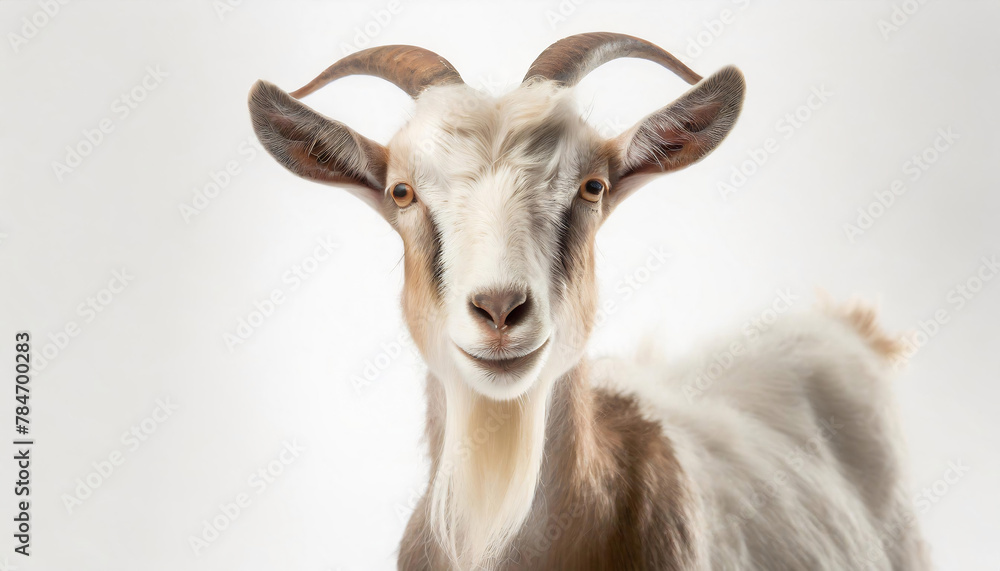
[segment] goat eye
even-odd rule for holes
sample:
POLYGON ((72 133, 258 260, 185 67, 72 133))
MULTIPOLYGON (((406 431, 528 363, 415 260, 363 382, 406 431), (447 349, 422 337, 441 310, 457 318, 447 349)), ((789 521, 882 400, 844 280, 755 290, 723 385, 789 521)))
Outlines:
POLYGON ((580 197, 587 201, 596 203, 600 200, 603 193, 607 186, 605 182, 600 179, 590 179, 581 184, 579 193, 580 197))
POLYGON ((400 208, 404 208, 410 205, 416 197, 412 186, 406 183, 398 183, 391 190, 392 197, 395 202, 400 208))

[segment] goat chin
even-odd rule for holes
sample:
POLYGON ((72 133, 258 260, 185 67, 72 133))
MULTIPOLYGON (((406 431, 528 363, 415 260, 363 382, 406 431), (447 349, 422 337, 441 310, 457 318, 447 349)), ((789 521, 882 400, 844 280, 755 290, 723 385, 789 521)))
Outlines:
POLYGON ((487 399, 499 401, 507 401, 524 397, 539 381, 540 375, 545 367, 548 349, 543 349, 536 362, 529 369, 511 374, 507 374, 484 371, 471 363, 465 362, 458 366, 463 382, 468 385, 470 389, 487 399))

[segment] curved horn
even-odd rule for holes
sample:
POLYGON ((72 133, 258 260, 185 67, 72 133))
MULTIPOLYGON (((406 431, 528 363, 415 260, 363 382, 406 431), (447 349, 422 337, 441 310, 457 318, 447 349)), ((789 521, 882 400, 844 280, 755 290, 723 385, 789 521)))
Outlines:
POLYGON ((601 65, 615 59, 628 57, 646 59, 660 64, 673 72, 692 85, 700 81, 701 77, 665 50, 644 40, 628 35, 605 32, 595 32, 570 36, 556 42, 544 50, 534 61, 525 76, 524 81, 536 76, 560 82, 568 86, 576 85, 582 78, 601 65))
POLYGON ((299 99, 337 79, 351 75, 369 75, 381 78, 391 82, 414 98, 425 89, 435 85, 464 83, 460 75, 448 61, 433 52, 419 47, 404 45, 391 45, 366 49, 346 56, 335 63, 306 85, 290 94, 294 98, 299 99))

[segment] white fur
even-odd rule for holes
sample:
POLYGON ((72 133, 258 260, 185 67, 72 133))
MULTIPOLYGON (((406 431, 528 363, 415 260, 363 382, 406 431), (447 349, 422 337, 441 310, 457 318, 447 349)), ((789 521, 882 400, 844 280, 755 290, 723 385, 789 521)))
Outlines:
MULTIPOLYGON (((463 85, 431 87, 419 97, 414 118, 389 142, 386 185, 406 182, 415 189, 416 201, 396 211, 391 199, 371 193, 370 145, 361 148, 354 132, 294 106, 273 87, 261 83, 252 96, 256 128, 273 155, 301 175, 329 174, 329 169, 301 163, 301 142, 274 128, 271 117, 286 112, 304 123, 321 160, 362 181, 360 196, 383 213, 404 238, 420 245, 417 256, 428 255, 427 235, 438 236, 435 293, 424 277, 409 283, 407 315, 445 409, 433 417, 442 424, 443 444, 427 501, 430 527, 457 569, 492 567, 528 518, 535 503, 546 442, 546 423, 554 384, 581 360, 596 302, 589 289, 592 267, 577 262, 575 276, 558 273, 565 215, 580 223, 590 237, 615 204, 651 175, 688 165, 716 147, 736 119, 743 93, 742 75, 734 68, 725 68, 621 137, 617 156, 623 185, 597 205, 577 197, 580 184, 592 177, 608 178, 609 159, 603 139, 581 119, 569 91, 549 81, 530 82, 497 99, 463 85), (480 290, 515 286, 529 292, 532 308, 499 346, 470 309, 470 299, 480 290), (542 357, 523 375, 489 373, 473 364, 470 357, 518 357, 539 349, 542 357)), ((901 439, 889 411, 888 363, 848 321, 819 313, 780 321, 759 338, 739 340, 744 352, 703 386, 702 370, 730 347, 728 342, 684 364, 609 360, 594 367, 598 382, 635 396, 647 417, 661 425, 680 464, 684 486, 692 492, 683 508, 695 542, 695 569, 924 569, 926 565, 901 476, 901 439)))
MULTIPOLYGON (((444 314, 426 317, 432 331, 425 353, 430 371, 444 384, 447 407, 442 461, 430 493, 432 522, 438 537, 460 567, 477 566, 497 556, 520 526, 531 508, 543 455, 546 408, 551 385, 571 367, 582 350, 582 339, 569 311, 554 308, 550 296, 552 266, 556 256, 555 217, 576 199, 579 182, 553 181, 575 159, 576 147, 599 141, 595 131, 581 120, 569 91, 544 83, 520 88, 496 100, 464 85, 433 88, 419 98, 414 119, 389 143, 392 156, 413 157, 404 163, 390 164, 388 181, 411 181, 427 211, 432 212, 443 243, 444 314), (535 310, 511 336, 512 356, 526 354, 546 344, 536 365, 520 377, 498 378, 475 367, 461 351, 475 355, 490 354, 486 339, 468 308, 469 297, 479 289, 519 284, 528 287, 535 310), (524 412, 516 427, 501 427, 518 431, 515 474, 511 475, 497 465, 507 451, 469 446, 471 409, 484 398, 517 402, 524 412), (523 133, 547 120, 564 123, 560 148, 540 164, 537 157, 524 155, 518 145, 502 148, 503 135, 523 133), (478 480, 497 478, 492 486, 480 486, 478 480), (553 217, 545 227, 537 223, 546 216, 553 217)), ((403 210, 396 219, 397 225, 418 224, 422 212, 403 210)))
MULTIPOLYGON (((552 306, 550 276, 556 248, 552 227, 531 226, 541 216, 564 210, 576 197, 579 174, 568 169, 598 137, 576 114, 567 91, 545 84, 523 87, 495 101, 462 85, 432 89, 419 100, 416 116, 389 144, 393 155, 417 157, 404 164, 390 164, 389 180, 411 180, 442 234, 445 298, 444 315, 429 316, 433 331, 426 356, 430 370, 444 385, 447 408, 442 461, 430 493, 432 526, 459 568, 478 567, 497 557, 530 512, 544 449, 544 425, 550 388, 582 355, 584 337, 572 311, 552 306), (469 295, 481 287, 526 284, 539 307, 515 341, 522 355, 550 341, 538 366, 518 379, 498 379, 475 368, 458 348, 473 354, 484 351, 481 334, 466 306, 469 295), (516 425, 517 451, 468 446, 473 407, 483 398, 520 402, 524 422, 516 425), (503 135, 537 127, 540 116, 564 123, 560 147, 543 166, 515 152, 501 152, 496 143, 503 135), (496 458, 515 454, 514 472, 502 471, 496 458)), ((657 363, 616 362, 602 380, 638 397, 650 419, 660 422, 674 446, 696 499, 691 514, 703 569, 899 569, 916 562, 905 561, 915 535, 908 531, 869 560, 865 559, 888 524, 911 513, 899 481, 899 440, 884 413, 889 400, 886 364, 852 330, 833 318, 818 315, 789 321, 746 346, 748 351, 693 402, 684 393, 705 363, 673 368, 657 363), (764 490, 766 499, 737 525, 733 520, 757 487, 764 490), (854 481, 843 473, 852 462, 859 466, 889 462, 866 472, 872 481, 854 481), (845 438, 864 445, 844 448, 845 438), (788 453, 801 450, 791 467, 788 453), (825 402, 834 393, 839 402, 825 402)), ((404 226, 417 213, 402 211, 396 223, 404 226)))
POLYGON ((595 364, 595 382, 637 397, 644 407, 646 416, 661 423, 695 492, 697 514, 693 516, 704 569, 912 570, 928 569, 902 472, 902 439, 894 420, 889 363, 842 320, 819 313, 788 316, 756 339, 729 339, 683 363, 605 359, 595 364), (705 388, 704 371, 737 342, 743 349, 731 364, 714 374, 711 384, 705 388), (698 382, 705 390, 691 392, 698 382))

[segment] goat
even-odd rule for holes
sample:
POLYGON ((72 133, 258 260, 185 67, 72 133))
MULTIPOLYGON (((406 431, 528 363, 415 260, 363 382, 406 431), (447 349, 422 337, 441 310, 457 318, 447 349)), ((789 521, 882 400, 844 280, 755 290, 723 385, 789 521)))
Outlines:
POLYGON ((896 344, 874 324, 873 313, 862 305, 790 316, 743 345, 738 360, 714 378, 710 390, 693 402, 682 393, 709 357, 677 365, 630 362, 598 367, 583 357, 597 308, 594 234, 619 203, 654 176, 691 165, 712 151, 731 130, 741 110, 745 87, 742 72, 730 65, 704 79, 661 48, 639 38, 613 33, 588 33, 561 39, 538 55, 519 88, 496 98, 467 86, 453 66, 435 53, 412 46, 378 46, 344 57, 292 94, 259 80, 248 95, 252 124, 262 144, 277 161, 299 177, 344 187, 379 212, 401 237, 404 253, 402 307, 409 330, 428 366, 426 438, 431 457, 431 479, 405 530, 398 556, 399 569, 726 569, 925 569, 927 562, 902 474, 902 444, 893 416, 887 377, 896 344), (622 56, 660 63, 694 87, 609 141, 583 120, 572 99, 572 88, 593 69, 622 56), (394 83, 417 101, 413 116, 385 147, 297 101, 332 81, 353 74, 374 75, 394 83))

